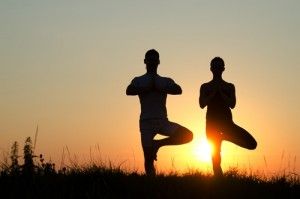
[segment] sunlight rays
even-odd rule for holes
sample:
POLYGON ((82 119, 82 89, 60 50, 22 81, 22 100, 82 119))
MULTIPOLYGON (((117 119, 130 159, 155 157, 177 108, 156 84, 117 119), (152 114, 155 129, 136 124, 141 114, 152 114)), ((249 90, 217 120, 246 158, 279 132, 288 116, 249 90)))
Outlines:
POLYGON ((194 152, 196 157, 199 161, 209 163, 211 160, 211 155, 213 152, 213 145, 207 141, 207 140, 203 138, 204 139, 200 139, 200 141, 196 144, 194 148, 194 152))

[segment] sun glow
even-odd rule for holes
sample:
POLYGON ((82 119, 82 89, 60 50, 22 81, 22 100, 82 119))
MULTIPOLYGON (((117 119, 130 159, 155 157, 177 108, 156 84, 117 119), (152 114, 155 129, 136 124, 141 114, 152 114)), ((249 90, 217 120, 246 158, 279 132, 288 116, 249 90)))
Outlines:
POLYGON ((201 139, 199 143, 195 146, 195 154, 198 160, 200 160, 202 162, 210 162, 211 160, 211 155, 213 151, 213 145, 210 143, 205 139, 201 139))

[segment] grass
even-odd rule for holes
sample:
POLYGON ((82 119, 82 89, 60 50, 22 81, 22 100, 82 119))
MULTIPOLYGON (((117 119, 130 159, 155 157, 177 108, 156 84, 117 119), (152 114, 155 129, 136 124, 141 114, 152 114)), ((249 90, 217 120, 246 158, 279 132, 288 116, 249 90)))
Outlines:
POLYGON ((107 167, 93 165, 83 168, 70 168, 59 171, 54 171, 50 173, 37 173, 29 175, 23 174, 13 175, 2 171, 0 178, 1 195, 7 198, 300 198, 300 187, 299 176, 277 176, 270 178, 264 178, 254 175, 248 175, 241 173, 236 169, 232 169, 226 172, 223 179, 217 179, 210 175, 199 172, 191 172, 180 175, 175 173, 165 174, 159 174, 154 177, 149 177, 136 172, 126 172, 119 168, 107 167))
POLYGON ((1 198, 164 198, 227 198, 300 198, 300 177, 296 174, 280 174, 272 177, 268 177, 258 174, 242 172, 236 168, 229 169, 225 174, 223 178, 216 178, 209 174, 193 170, 183 174, 179 174, 175 172, 165 173, 161 173, 154 177, 150 177, 135 171, 129 171, 121 168, 122 164, 115 166, 110 162, 107 164, 101 162, 97 164, 91 161, 90 165, 81 166, 74 161, 70 161, 72 165, 55 170, 55 165, 44 160, 43 155, 35 156, 30 138, 26 138, 23 157, 24 161, 20 166, 18 151, 18 143, 14 143, 11 150, 10 159, 5 157, 0 165, 0 186, 1 198))

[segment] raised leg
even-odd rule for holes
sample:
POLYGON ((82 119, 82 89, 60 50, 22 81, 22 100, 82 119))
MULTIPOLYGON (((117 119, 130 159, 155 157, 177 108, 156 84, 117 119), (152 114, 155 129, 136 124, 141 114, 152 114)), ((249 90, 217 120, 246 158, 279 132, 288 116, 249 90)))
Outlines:
MULTIPOLYGON (((179 145, 187 143, 191 141, 192 141, 193 137, 193 133, 188 129, 184 127, 181 126, 176 129, 176 130, 173 134, 169 135, 169 137, 162 139, 158 140, 154 140, 154 148, 158 149, 157 150, 157 152, 159 148, 163 146, 172 145, 179 145)), ((163 134, 165 133, 160 133, 163 134)))
POLYGON ((231 123, 224 125, 224 130, 223 139, 227 141, 229 141, 239 146, 247 149, 252 150, 256 149, 257 145, 257 143, 253 136, 248 132, 244 129, 232 122, 233 123, 231 123))
POLYGON ((181 126, 178 124, 171 122, 167 121, 167 123, 159 130, 153 134, 152 131, 142 133, 142 143, 144 154, 144 161, 145 170, 147 175, 155 175, 156 170, 155 172, 154 162, 157 158, 157 153, 160 147, 168 145, 177 145, 184 144, 189 142, 193 139, 193 135, 191 131, 186 128, 181 126), (156 133, 162 134, 163 135, 168 136, 167 138, 156 140, 153 139, 156 133))

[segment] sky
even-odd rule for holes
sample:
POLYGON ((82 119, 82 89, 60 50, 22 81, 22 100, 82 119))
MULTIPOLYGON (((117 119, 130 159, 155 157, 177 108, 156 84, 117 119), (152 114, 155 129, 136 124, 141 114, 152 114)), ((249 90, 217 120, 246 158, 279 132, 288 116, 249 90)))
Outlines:
POLYGON ((188 0, 184 1, 176 0, 153 1, 137 0, 118 1, 114 0, 85 1, 1 0, 0 5, 0 143, 1 160, 6 157, 13 142, 18 140, 20 147, 20 154, 25 140, 29 135, 33 140, 38 125, 38 133, 35 150, 36 154, 44 154, 46 160, 56 162, 57 168, 74 162, 82 165, 94 162, 111 162, 125 169, 143 171, 143 161, 138 124, 140 110, 138 97, 125 96, 125 91, 132 78, 146 73, 143 61, 145 52, 153 48, 159 51, 161 63, 159 67, 159 75, 173 78, 183 89, 183 94, 179 96, 169 96, 167 103, 169 121, 176 122, 192 130, 195 138, 190 144, 161 148, 156 165, 160 171, 187 171, 193 169, 211 172, 211 163, 204 157, 206 153, 201 144, 205 142, 205 117, 206 109, 200 109, 198 102, 200 84, 210 81, 209 63, 214 56, 221 56, 225 62, 224 80, 235 84, 237 100, 236 108, 232 110, 234 121, 247 130, 256 138, 258 145, 256 150, 250 151, 224 141, 222 152, 224 169, 235 167, 249 171, 257 171, 268 174, 286 172, 300 173, 300 128, 299 117, 300 85, 298 81, 300 73, 300 22, 300 1, 292 0, 283 1, 277 0, 236 0, 220 1, 188 0))

